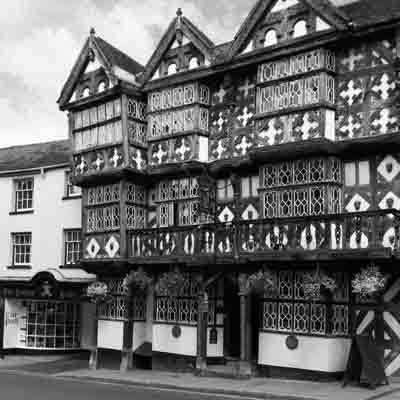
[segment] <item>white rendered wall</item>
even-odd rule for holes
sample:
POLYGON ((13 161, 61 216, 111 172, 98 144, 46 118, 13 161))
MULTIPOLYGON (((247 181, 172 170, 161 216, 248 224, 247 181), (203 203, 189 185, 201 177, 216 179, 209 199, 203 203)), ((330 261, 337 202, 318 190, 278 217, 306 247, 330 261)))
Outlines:
POLYGON ((315 337, 298 335, 299 345, 297 349, 293 350, 288 349, 285 342, 288 335, 275 333, 260 332, 259 339, 259 364, 272 366, 293 368, 324 372, 341 372, 345 370, 349 354, 351 343, 351 339, 341 338, 315 337))
MULTIPOLYGON (((182 332, 180 338, 173 338, 172 331, 174 325, 162 324, 153 324, 153 344, 152 351, 187 356, 197 356, 197 326, 180 326, 182 332)), ((211 345, 209 342, 210 332, 211 328, 208 328, 207 343, 207 357, 223 357, 223 328, 217 328, 218 333, 217 336, 217 344, 211 345)))
POLYGON ((0 255, 0 267, 3 271, 7 271, 6 266, 12 265, 11 232, 32 232, 32 270, 14 271, 9 271, 10 276, 16 277, 33 276, 42 269, 57 268, 64 263, 63 245, 64 241, 63 230, 81 228, 81 199, 63 200, 65 193, 65 175, 66 169, 49 170, 43 174, 31 175, 34 179, 34 199, 33 203, 34 213, 30 214, 9 215, 14 209, 13 201, 14 197, 14 179, 26 177, 19 175, 12 177, 0 177, 0 204, 1 216, 0 241, 2 248, 0 255))
POLYGON ((124 322, 122 321, 98 320, 98 348, 105 349, 122 350, 123 346, 123 326, 124 322))

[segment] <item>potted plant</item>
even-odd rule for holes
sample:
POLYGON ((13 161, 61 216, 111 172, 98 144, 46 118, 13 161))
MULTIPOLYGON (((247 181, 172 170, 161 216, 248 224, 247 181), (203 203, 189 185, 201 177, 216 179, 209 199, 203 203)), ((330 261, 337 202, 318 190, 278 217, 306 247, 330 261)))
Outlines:
POLYGON ((110 301, 111 297, 112 297, 109 292, 107 284, 103 282, 96 281, 89 285, 86 290, 86 295, 90 300, 91 302, 95 304, 99 304, 104 303, 110 301))
POLYGON ((272 292, 277 289, 276 276, 272 271, 268 269, 260 270, 257 272, 248 276, 245 280, 245 282, 242 282, 241 286, 246 294, 254 293, 260 295, 264 295, 272 292))
POLYGON ((318 269, 313 273, 306 273, 304 276, 303 286, 304 294, 305 298, 309 300, 318 300, 321 296, 321 290, 325 289, 331 292, 335 291, 337 287, 337 284, 334 278, 330 277, 329 275, 322 271, 318 269))
POLYGON ((372 297, 378 294, 383 291, 386 286, 388 280, 388 276, 384 275, 380 270, 381 269, 373 264, 371 264, 365 268, 361 269, 360 273, 357 273, 352 281, 352 289, 353 293, 357 294, 362 300, 372 297))
POLYGON ((157 295, 161 296, 178 297, 182 292, 182 288, 186 287, 188 282, 187 283, 188 277, 184 274, 178 269, 168 272, 162 274, 159 278, 155 286, 155 291, 157 295))
POLYGON ((133 289, 135 291, 141 292, 145 292, 152 282, 152 277, 144 271, 144 269, 140 267, 138 270, 134 270, 130 271, 124 279, 123 284, 124 290, 127 294, 129 291, 129 289, 133 289))

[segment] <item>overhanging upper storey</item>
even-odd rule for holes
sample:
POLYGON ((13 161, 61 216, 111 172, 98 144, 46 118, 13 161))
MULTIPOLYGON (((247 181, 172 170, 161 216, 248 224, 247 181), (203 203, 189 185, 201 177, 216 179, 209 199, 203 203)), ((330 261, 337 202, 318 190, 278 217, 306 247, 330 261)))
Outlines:
POLYGON ((273 46, 280 43, 304 37, 315 33, 332 30, 341 31, 348 29, 350 20, 341 10, 336 7, 328 0, 259 0, 250 13, 240 28, 233 42, 229 51, 229 60, 241 54, 250 52, 256 49, 273 46))
POLYGON ((178 9, 176 18, 173 19, 155 51, 146 66, 143 78, 144 84, 149 80, 161 78, 185 71, 192 70, 205 66, 211 65, 214 45, 212 41, 188 19, 182 15, 181 9, 178 9))

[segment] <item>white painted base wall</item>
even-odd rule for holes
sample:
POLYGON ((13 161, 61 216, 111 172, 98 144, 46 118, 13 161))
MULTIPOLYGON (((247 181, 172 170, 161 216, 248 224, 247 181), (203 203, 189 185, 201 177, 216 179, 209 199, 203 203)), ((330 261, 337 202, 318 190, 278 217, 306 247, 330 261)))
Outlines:
POLYGON ((122 350, 123 344, 123 321, 98 320, 98 348, 105 349, 122 350))
POLYGON ((272 366, 292 368, 324 372, 341 372, 345 370, 349 354, 351 343, 351 339, 341 338, 315 337, 298 335, 299 345, 297 349, 293 350, 289 350, 286 345, 287 334, 260 332, 259 339, 259 355, 258 360, 259 364, 272 366))
MULTIPOLYGON (((197 326, 181 326, 182 333, 179 338, 174 338, 172 334, 173 325, 161 324, 153 324, 153 351, 158 352, 196 357, 197 353, 197 326)), ((218 333, 217 336, 217 344, 209 344, 210 328, 208 328, 208 334, 207 357, 223 357, 223 328, 217 328, 218 333)))

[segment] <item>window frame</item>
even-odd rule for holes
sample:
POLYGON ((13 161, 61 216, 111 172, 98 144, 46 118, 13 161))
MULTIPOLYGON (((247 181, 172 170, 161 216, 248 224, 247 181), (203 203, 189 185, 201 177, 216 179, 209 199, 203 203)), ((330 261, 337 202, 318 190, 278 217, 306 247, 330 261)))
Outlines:
POLYGON ((350 188, 361 187, 365 187, 371 185, 371 161, 368 159, 362 159, 358 160, 354 160, 344 161, 343 164, 343 173, 344 177, 343 181, 344 187, 350 188), (360 164, 362 164, 363 163, 367 163, 368 165, 368 175, 369 179, 368 183, 360 183, 360 164), (350 164, 354 165, 355 176, 355 180, 354 184, 347 184, 346 166, 350 164))
POLYGON ((71 170, 68 171, 65 171, 65 179, 64 198, 67 199, 75 198, 79 198, 83 195, 82 194, 81 188, 73 184, 70 180, 72 178, 72 174, 73 174, 71 170), (72 189, 74 188, 78 189, 78 192, 76 193, 71 192, 71 187, 72 189))
POLYGON ((75 229, 64 229, 63 234, 63 264, 66 266, 71 266, 78 265, 80 260, 82 257, 82 229, 78 228, 73 228, 75 229), (79 243, 79 250, 78 252, 72 249, 72 258, 74 259, 73 253, 78 254, 78 259, 72 262, 68 262, 68 249, 70 244, 76 244, 74 243, 79 243), (73 233, 78 233, 79 239, 79 241, 75 240, 75 241, 70 240, 70 241, 66 240, 69 234, 75 234, 73 233))
POLYGON ((13 267, 17 267, 32 266, 32 232, 12 232, 11 235, 11 254, 12 260, 11 264, 13 267), (17 251, 16 250, 17 246, 23 246, 25 247, 25 251, 24 253, 20 252, 21 256, 23 253, 24 261, 25 262, 16 262, 17 251), (19 236, 21 236, 24 235, 30 238, 30 239, 29 243, 22 243, 17 244, 15 239, 19 236), (29 256, 29 261, 25 263, 27 256, 28 254, 29 256), (29 248, 29 252, 26 252, 27 248, 29 248))
POLYGON ((35 181, 33 176, 26 176, 28 177, 14 178, 13 181, 13 204, 12 208, 14 213, 28 213, 34 211, 34 195, 35 181), (27 190, 23 189, 18 189, 18 184, 25 181, 31 181, 32 183, 31 188, 27 190), (31 207, 21 208, 18 207, 19 200, 24 204, 24 201, 30 202, 31 202, 31 207), (22 196, 24 192, 31 193, 31 198, 27 199, 22 198, 21 200, 18 199, 20 193, 22 193, 22 196))

